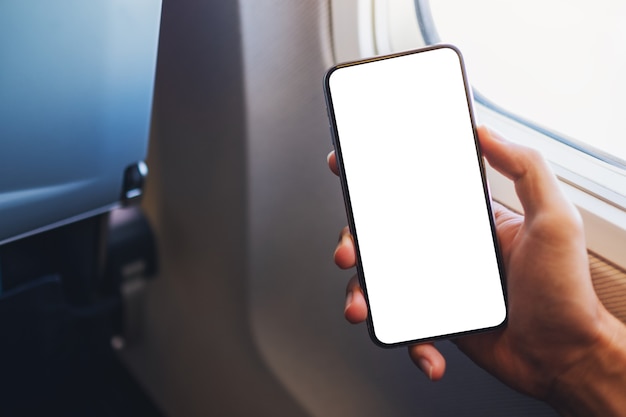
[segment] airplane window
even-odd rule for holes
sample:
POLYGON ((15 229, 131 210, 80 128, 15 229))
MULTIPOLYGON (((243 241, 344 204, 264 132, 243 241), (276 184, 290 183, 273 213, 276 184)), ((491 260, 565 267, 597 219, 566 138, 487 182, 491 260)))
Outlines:
POLYGON ((550 136, 604 160, 610 159, 611 165, 626 168, 626 143, 623 139, 625 131, 622 120, 626 114, 626 66, 626 2, 618 0, 598 0, 593 2, 578 0, 529 0, 522 2, 495 0, 415 0, 416 7, 426 9, 430 24, 422 25, 422 31, 426 28, 429 43, 440 41, 457 45, 464 53, 469 76, 479 94, 476 99, 490 102, 522 118, 534 127, 549 130, 550 136))

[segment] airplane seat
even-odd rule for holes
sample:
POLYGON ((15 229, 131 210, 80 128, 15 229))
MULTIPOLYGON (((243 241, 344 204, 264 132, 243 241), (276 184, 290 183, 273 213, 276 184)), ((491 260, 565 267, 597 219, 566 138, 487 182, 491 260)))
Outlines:
POLYGON ((0 3, 0 129, 0 386, 2 415, 161 415, 118 359, 111 341, 126 331, 122 289, 132 280, 143 280, 156 270, 156 255, 151 230, 135 201, 142 195, 146 171, 145 166, 160 18, 161 1, 119 2, 98 1, 83 5, 65 1, 25 3, 11 0, 0 3))
POLYGON ((139 207, 116 209, 114 215, 101 214, 0 246, 0 276, 3 282, 0 297, 0 318, 2 369, 0 380, 3 413, 7 415, 58 415, 129 416, 133 415, 160 416, 159 412, 117 357, 115 342, 122 341, 128 330, 123 289, 132 283, 144 282, 156 268, 156 257, 151 234, 139 207), (113 223, 110 218, 133 212, 135 217, 132 221, 113 223), (146 270, 134 271, 135 275, 127 275, 125 269, 140 262, 146 270))

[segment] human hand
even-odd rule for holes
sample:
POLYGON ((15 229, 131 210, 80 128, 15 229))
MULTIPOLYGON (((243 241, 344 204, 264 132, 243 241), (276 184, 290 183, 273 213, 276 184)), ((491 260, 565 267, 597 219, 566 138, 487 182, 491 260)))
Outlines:
MULTIPOLYGON (((505 327, 493 332, 470 335, 454 340, 459 348, 479 365, 513 388, 538 398, 550 401, 564 381, 588 363, 592 353, 608 343, 606 336, 619 326, 598 300, 591 282, 583 226, 578 212, 564 195, 545 160, 534 150, 499 139, 485 128, 479 128, 478 133, 483 154, 491 166, 513 181, 524 210, 524 217, 494 203, 497 234, 507 275, 508 307, 508 321, 505 327)), ((410 358, 434 381, 443 377, 445 370, 445 359, 433 344, 420 344, 409 347, 410 358)), ((362 322, 368 316, 367 307, 357 279, 353 277, 348 283, 345 316, 352 323, 362 322)), ((348 229, 344 228, 334 254, 335 263, 342 268, 350 268, 356 265, 355 249, 348 229)), ((331 152, 328 160, 330 169, 337 173, 336 156, 331 152)))

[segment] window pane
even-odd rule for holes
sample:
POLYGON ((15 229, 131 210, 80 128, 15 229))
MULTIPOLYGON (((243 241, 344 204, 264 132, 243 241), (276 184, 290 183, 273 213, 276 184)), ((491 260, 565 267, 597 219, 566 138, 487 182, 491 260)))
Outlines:
POLYGON ((471 83, 490 101, 566 138, 585 143, 626 161, 626 141, 624 123, 626 114, 626 1, 610 0, 583 1, 579 0, 528 0, 524 1, 494 0, 431 0, 430 5, 434 22, 442 42, 457 44, 464 54, 471 83))

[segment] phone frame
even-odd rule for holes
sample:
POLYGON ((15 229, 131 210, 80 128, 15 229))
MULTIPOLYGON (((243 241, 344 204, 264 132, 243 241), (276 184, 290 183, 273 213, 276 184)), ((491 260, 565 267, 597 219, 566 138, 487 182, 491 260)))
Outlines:
POLYGON ((504 327, 508 320, 508 298, 506 288, 505 270, 500 248, 496 233, 495 218, 491 204, 491 196, 485 170, 484 161, 478 138, 473 107, 473 99, 472 90, 469 84, 463 57, 460 51, 456 46, 448 44, 438 44, 417 49, 338 64, 328 69, 323 79, 326 108, 330 124, 330 131, 335 152, 349 229, 352 235, 356 253, 356 266, 358 279, 368 307, 367 326, 369 334, 374 343, 381 347, 388 348, 454 338, 466 335, 492 331, 504 327), (455 52, 459 60, 460 67, 471 125, 472 133, 481 176, 482 184, 491 231, 500 279, 505 310, 504 320, 499 325, 454 333, 438 335, 432 337, 402 341, 395 343, 386 343, 378 339, 376 335, 371 315, 368 310, 370 306, 366 281, 362 266, 358 235, 356 230, 349 190, 343 162, 343 157, 334 110, 330 84, 330 76, 336 71, 343 68, 415 54, 427 52, 447 47, 455 52))

